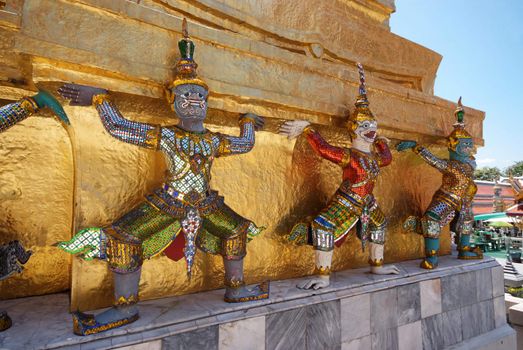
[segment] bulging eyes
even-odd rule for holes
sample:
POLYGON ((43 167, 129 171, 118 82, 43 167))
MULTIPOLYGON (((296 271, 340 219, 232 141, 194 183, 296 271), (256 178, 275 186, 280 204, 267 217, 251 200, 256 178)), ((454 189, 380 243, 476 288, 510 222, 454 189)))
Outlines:
POLYGON ((364 128, 369 128, 370 127, 370 123, 363 123, 362 126, 364 128))
POLYGON ((196 94, 196 96, 200 99, 204 99, 205 97, 202 93, 198 92, 187 92, 181 95, 183 96, 183 97, 187 99, 189 99, 191 96, 191 94, 196 94))

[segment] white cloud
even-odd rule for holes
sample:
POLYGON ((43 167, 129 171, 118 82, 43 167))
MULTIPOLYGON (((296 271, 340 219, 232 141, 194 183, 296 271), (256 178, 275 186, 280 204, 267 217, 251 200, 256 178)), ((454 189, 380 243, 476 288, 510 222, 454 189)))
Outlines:
POLYGON ((481 165, 485 165, 490 164, 497 162, 497 159, 491 158, 486 158, 482 159, 478 159, 476 160, 477 164, 481 165))

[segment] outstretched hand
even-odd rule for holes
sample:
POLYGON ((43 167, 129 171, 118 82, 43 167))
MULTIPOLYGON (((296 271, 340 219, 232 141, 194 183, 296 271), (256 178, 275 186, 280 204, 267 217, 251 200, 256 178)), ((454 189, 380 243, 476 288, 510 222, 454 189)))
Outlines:
POLYGON ((39 92, 31 98, 35 101, 39 108, 43 108, 47 107, 51 109, 56 116, 63 122, 67 125, 70 125, 70 122, 67 116, 60 103, 53 95, 48 92, 44 90, 39 90, 39 92))
POLYGON ((64 85, 58 89, 59 94, 66 99, 72 100, 71 101, 70 105, 75 106, 90 106, 92 103, 93 96, 101 94, 106 94, 107 90, 99 88, 76 84, 72 83, 64 84, 64 85))
POLYGON ((403 140, 405 141, 400 141, 396 146, 397 151, 401 151, 400 152, 405 150, 414 148, 417 144, 416 141, 408 140, 403 140))
POLYGON ((264 118, 253 113, 247 113, 243 115, 239 118, 248 118, 253 120, 255 124, 255 126, 254 126, 256 131, 261 130, 262 130, 265 124, 265 122, 264 118))
POLYGON ((281 126, 279 130, 279 134, 287 136, 288 139, 293 139, 298 137, 303 131, 306 127, 310 125, 310 122, 302 120, 290 120, 292 121, 287 121, 282 125, 281 126))

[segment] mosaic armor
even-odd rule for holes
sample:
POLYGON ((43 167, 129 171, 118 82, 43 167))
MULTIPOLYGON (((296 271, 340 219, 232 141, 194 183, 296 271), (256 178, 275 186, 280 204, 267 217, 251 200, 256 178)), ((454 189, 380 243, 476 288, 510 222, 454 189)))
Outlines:
POLYGON ((19 122, 38 112, 41 108, 49 108, 65 127, 71 125, 68 118, 60 103, 55 98, 55 97, 45 90, 39 90, 39 92, 33 96, 29 97, 25 97, 16 102, 0 107, 0 132, 5 131, 19 122))
POLYGON ((106 89, 67 83, 58 90, 63 96, 72 100, 75 105, 86 106, 94 104, 106 130, 110 135, 122 141, 145 148, 162 152, 166 160, 168 173, 162 186, 144 197, 144 201, 107 227, 83 229, 67 242, 59 242, 58 247, 72 254, 79 254, 87 261, 96 258, 106 260, 114 278, 114 306, 98 314, 85 314, 78 311, 73 313, 74 332, 79 335, 93 334, 130 323, 138 319, 139 311, 137 307, 142 261, 162 253, 174 260, 186 259, 188 279, 190 278, 197 248, 212 254, 219 254, 224 258, 225 302, 242 302, 269 298, 269 284, 245 285, 243 273, 243 259, 246 254, 246 241, 260 233, 262 229, 236 213, 224 203, 223 198, 210 188, 212 161, 218 157, 245 153, 253 149, 255 138, 255 129, 263 127, 264 119, 251 113, 240 117, 240 135, 236 137, 213 132, 206 129, 203 123, 207 114, 208 86, 197 74, 197 65, 193 58, 195 46, 188 34, 186 19, 182 23, 183 38, 179 41, 180 57, 175 67, 175 78, 166 89, 166 97, 178 120, 177 126, 162 126, 136 122, 125 119, 108 97, 106 89))
POLYGON ((2 132, 37 112, 39 108, 36 102, 33 98, 29 97, 25 97, 20 100, 16 102, 0 107, 0 132, 2 132))
POLYGON ((375 152, 368 154, 353 148, 343 148, 330 145, 324 140, 318 132, 309 127, 305 131, 307 139, 313 149, 321 156, 339 165, 343 170, 343 181, 326 208, 321 211, 311 222, 311 235, 310 240, 315 249, 326 251, 334 250, 334 244, 341 244, 352 227, 361 219, 357 232, 363 246, 368 241, 379 244, 384 244, 385 236, 386 220, 372 193, 381 167, 389 165, 392 160, 391 153, 385 141, 377 140, 375 144, 375 152))
POLYGON ((425 148, 421 146, 416 146, 414 152, 424 159, 427 163, 439 170, 443 175, 441 187, 435 193, 421 223, 427 226, 424 232, 425 237, 438 238, 442 227, 452 222, 457 212, 459 215, 453 229, 457 232, 461 232, 465 229, 467 234, 470 234, 469 222, 473 221, 472 206, 472 201, 477 189, 473 179, 474 168, 469 164, 454 160, 446 160, 438 158, 425 148), (437 221, 439 225, 428 224, 429 221, 437 221))
POLYGON ((240 122, 240 136, 236 137, 208 131, 201 133, 194 133, 183 130, 175 126, 165 127, 130 121, 124 118, 106 95, 97 95, 93 99, 103 124, 108 133, 119 140, 146 148, 160 150, 167 160, 168 174, 163 186, 148 194, 143 202, 107 227, 85 229, 69 242, 61 243, 59 247, 71 253, 80 253, 79 249, 85 249, 87 239, 90 251, 82 251, 85 257, 107 259, 111 270, 122 273, 135 271, 141 267, 144 258, 150 258, 163 252, 169 257, 175 260, 185 257, 187 264, 187 271, 190 276, 196 247, 206 252, 223 255, 226 259, 240 259, 245 256, 248 237, 256 236, 262 231, 253 223, 237 214, 225 204, 223 198, 210 188, 212 161, 218 157, 245 153, 251 150, 254 144, 254 121, 245 116, 240 122))
POLYGON ((443 174, 441 186, 435 193, 423 217, 419 218, 412 216, 407 219, 404 224, 405 229, 424 235, 425 245, 425 258, 421 264, 421 268, 430 269, 437 267, 438 260, 439 238, 442 228, 449 224, 451 225, 451 230, 459 236, 458 259, 481 259, 483 255, 479 248, 470 248, 470 237, 473 227, 472 201, 477 191, 477 187, 473 180, 473 176, 476 164, 471 154, 473 147, 472 137, 464 128, 465 124, 463 120, 464 112, 460 97, 455 114, 458 122, 454 124, 454 131, 448 136, 449 159, 442 159, 435 156, 425 147, 417 145, 415 141, 401 141, 397 147, 400 151, 410 148, 427 163, 438 170, 443 174))
POLYGON ((400 272, 394 265, 384 266, 384 246, 387 221, 373 194, 374 187, 381 168, 390 164, 392 160, 387 138, 377 137, 378 122, 369 108, 365 83, 365 77, 362 65, 357 63, 360 80, 359 94, 353 112, 349 117, 347 126, 352 142, 351 148, 338 147, 331 145, 305 121, 288 121, 280 129, 280 133, 293 137, 303 133, 313 150, 323 158, 339 165, 342 169, 342 183, 326 207, 309 222, 301 222, 293 227, 289 239, 299 244, 308 243, 314 247, 316 268, 314 278, 298 283, 297 288, 308 289, 324 288, 329 285, 333 251, 335 246, 339 246, 344 242, 352 228, 356 227, 357 236, 361 241, 363 250, 369 242, 369 263, 373 274, 396 274, 400 272))

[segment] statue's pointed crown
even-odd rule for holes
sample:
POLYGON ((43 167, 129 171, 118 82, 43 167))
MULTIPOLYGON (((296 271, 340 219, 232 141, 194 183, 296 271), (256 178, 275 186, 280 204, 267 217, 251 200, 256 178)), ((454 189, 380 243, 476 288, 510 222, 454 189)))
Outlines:
POLYGON ((462 104, 462 99, 461 96, 458 100, 457 107, 453 115, 456 117, 456 123, 453 124, 454 129, 448 137, 449 145, 449 149, 455 150, 455 148, 460 139, 472 139, 472 137, 465 129, 465 123, 464 121, 465 111, 462 104))
POLYGON ((167 96, 171 103, 174 99, 173 89, 177 86, 185 84, 196 84, 208 89, 207 84, 197 76, 197 64, 194 60, 194 56, 195 46, 194 42, 190 39, 188 31, 187 20, 184 18, 182 22, 182 39, 178 42, 178 46, 180 53, 180 58, 175 67, 175 79, 169 84, 167 94, 167 96))
POLYGON ((357 99, 355 103, 355 109, 350 118, 350 122, 355 122, 367 120, 374 120, 375 118, 369 108, 369 102, 367 98, 367 94, 365 77, 365 73, 362 64, 358 62, 357 65, 359 76, 359 93, 357 99))

